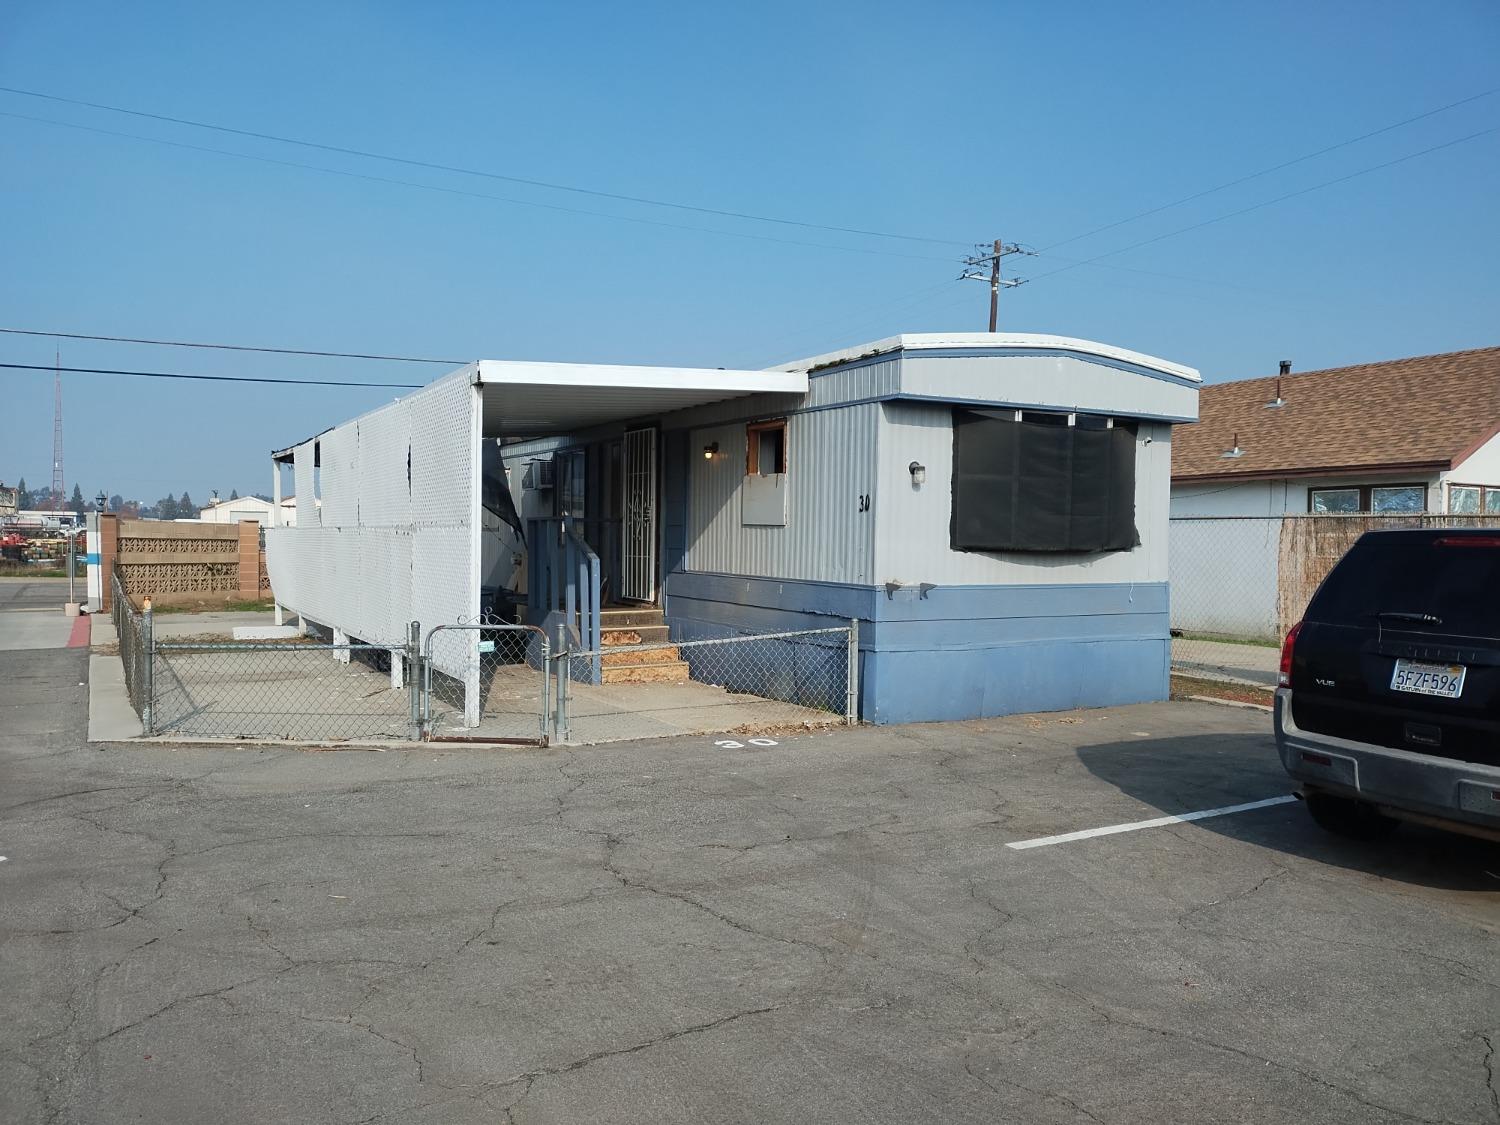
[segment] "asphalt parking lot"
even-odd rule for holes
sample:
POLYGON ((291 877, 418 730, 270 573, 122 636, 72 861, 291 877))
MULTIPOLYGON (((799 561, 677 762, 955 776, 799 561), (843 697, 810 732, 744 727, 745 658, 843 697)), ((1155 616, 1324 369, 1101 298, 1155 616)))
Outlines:
POLYGON ((1295 804, 1024 849, 1008 844, 1286 795, 1263 713, 1202 704, 1170 704, 946 725, 874 728, 720 747, 713 736, 572 750, 303 751, 149 746, 97 750, 84 745, 84 654, 63 650, 0 653, 0 1001, 0 1119, 9 1122, 726 1122, 1480 1122, 1500 1120, 1494 1045, 1500 1042, 1500 854, 1491 846, 1417 828, 1375 847, 1325 837, 1295 804))

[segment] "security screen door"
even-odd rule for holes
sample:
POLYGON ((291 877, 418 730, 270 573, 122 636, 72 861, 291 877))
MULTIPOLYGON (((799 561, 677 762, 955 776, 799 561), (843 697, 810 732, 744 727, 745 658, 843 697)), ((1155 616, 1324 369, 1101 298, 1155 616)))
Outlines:
POLYGON ((631 601, 654 602, 656 593, 657 545, 656 522, 657 464, 656 450, 657 434, 655 429, 628 430, 624 435, 623 489, 624 493, 623 573, 620 588, 620 598, 631 601))

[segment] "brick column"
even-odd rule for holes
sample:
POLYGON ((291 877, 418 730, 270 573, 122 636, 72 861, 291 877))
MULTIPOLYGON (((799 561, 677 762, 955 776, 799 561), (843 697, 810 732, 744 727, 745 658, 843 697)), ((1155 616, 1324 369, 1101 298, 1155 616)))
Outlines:
POLYGON ((238 530, 238 592, 241 600, 258 600, 260 595, 260 547, 259 542, 260 524, 256 521, 240 521, 237 526, 238 530))
POLYGON ((107 614, 112 608, 113 578, 116 558, 119 546, 119 517, 115 514, 105 513, 98 515, 101 593, 101 610, 107 614))

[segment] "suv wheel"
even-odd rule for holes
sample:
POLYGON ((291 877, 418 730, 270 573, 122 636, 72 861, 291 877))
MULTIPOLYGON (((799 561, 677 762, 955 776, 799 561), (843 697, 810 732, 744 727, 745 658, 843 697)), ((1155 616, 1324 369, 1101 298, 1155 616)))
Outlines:
POLYGON ((1391 835, 1399 826, 1399 821, 1384 815, 1370 805, 1356 800, 1323 793, 1308 792, 1303 799, 1313 820, 1324 830, 1353 839, 1369 841, 1383 839, 1391 835))

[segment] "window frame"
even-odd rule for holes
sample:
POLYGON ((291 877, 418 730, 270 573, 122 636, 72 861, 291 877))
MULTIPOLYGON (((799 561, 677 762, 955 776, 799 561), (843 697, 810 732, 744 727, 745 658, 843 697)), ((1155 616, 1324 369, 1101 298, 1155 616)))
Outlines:
POLYGON ((782 418, 750 423, 746 427, 747 451, 746 476, 768 476, 785 475, 788 469, 789 455, 787 432, 787 418, 782 418), (760 449, 762 436, 765 434, 779 432, 781 449, 779 470, 765 473, 760 471, 760 449))
POLYGON ((1306 509, 1309 514, 1325 515, 1418 514, 1395 512, 1375 512, 1373 506, 1373 489, 1386 489, 1414 488, 1422 490, 1422 507, 1417 511, 1424 513, 1430 511, 1431 491, 1429 484, 1417 481, 1399 482, 1356 485, 1356 484, 1307 487, 1306 509), (1359 506, 1355 511, 1346 513, 1330 512, 1317 512, 1314 507, 1314 496, 1319 493, 1355 491, 1359 497, 1359 506))

